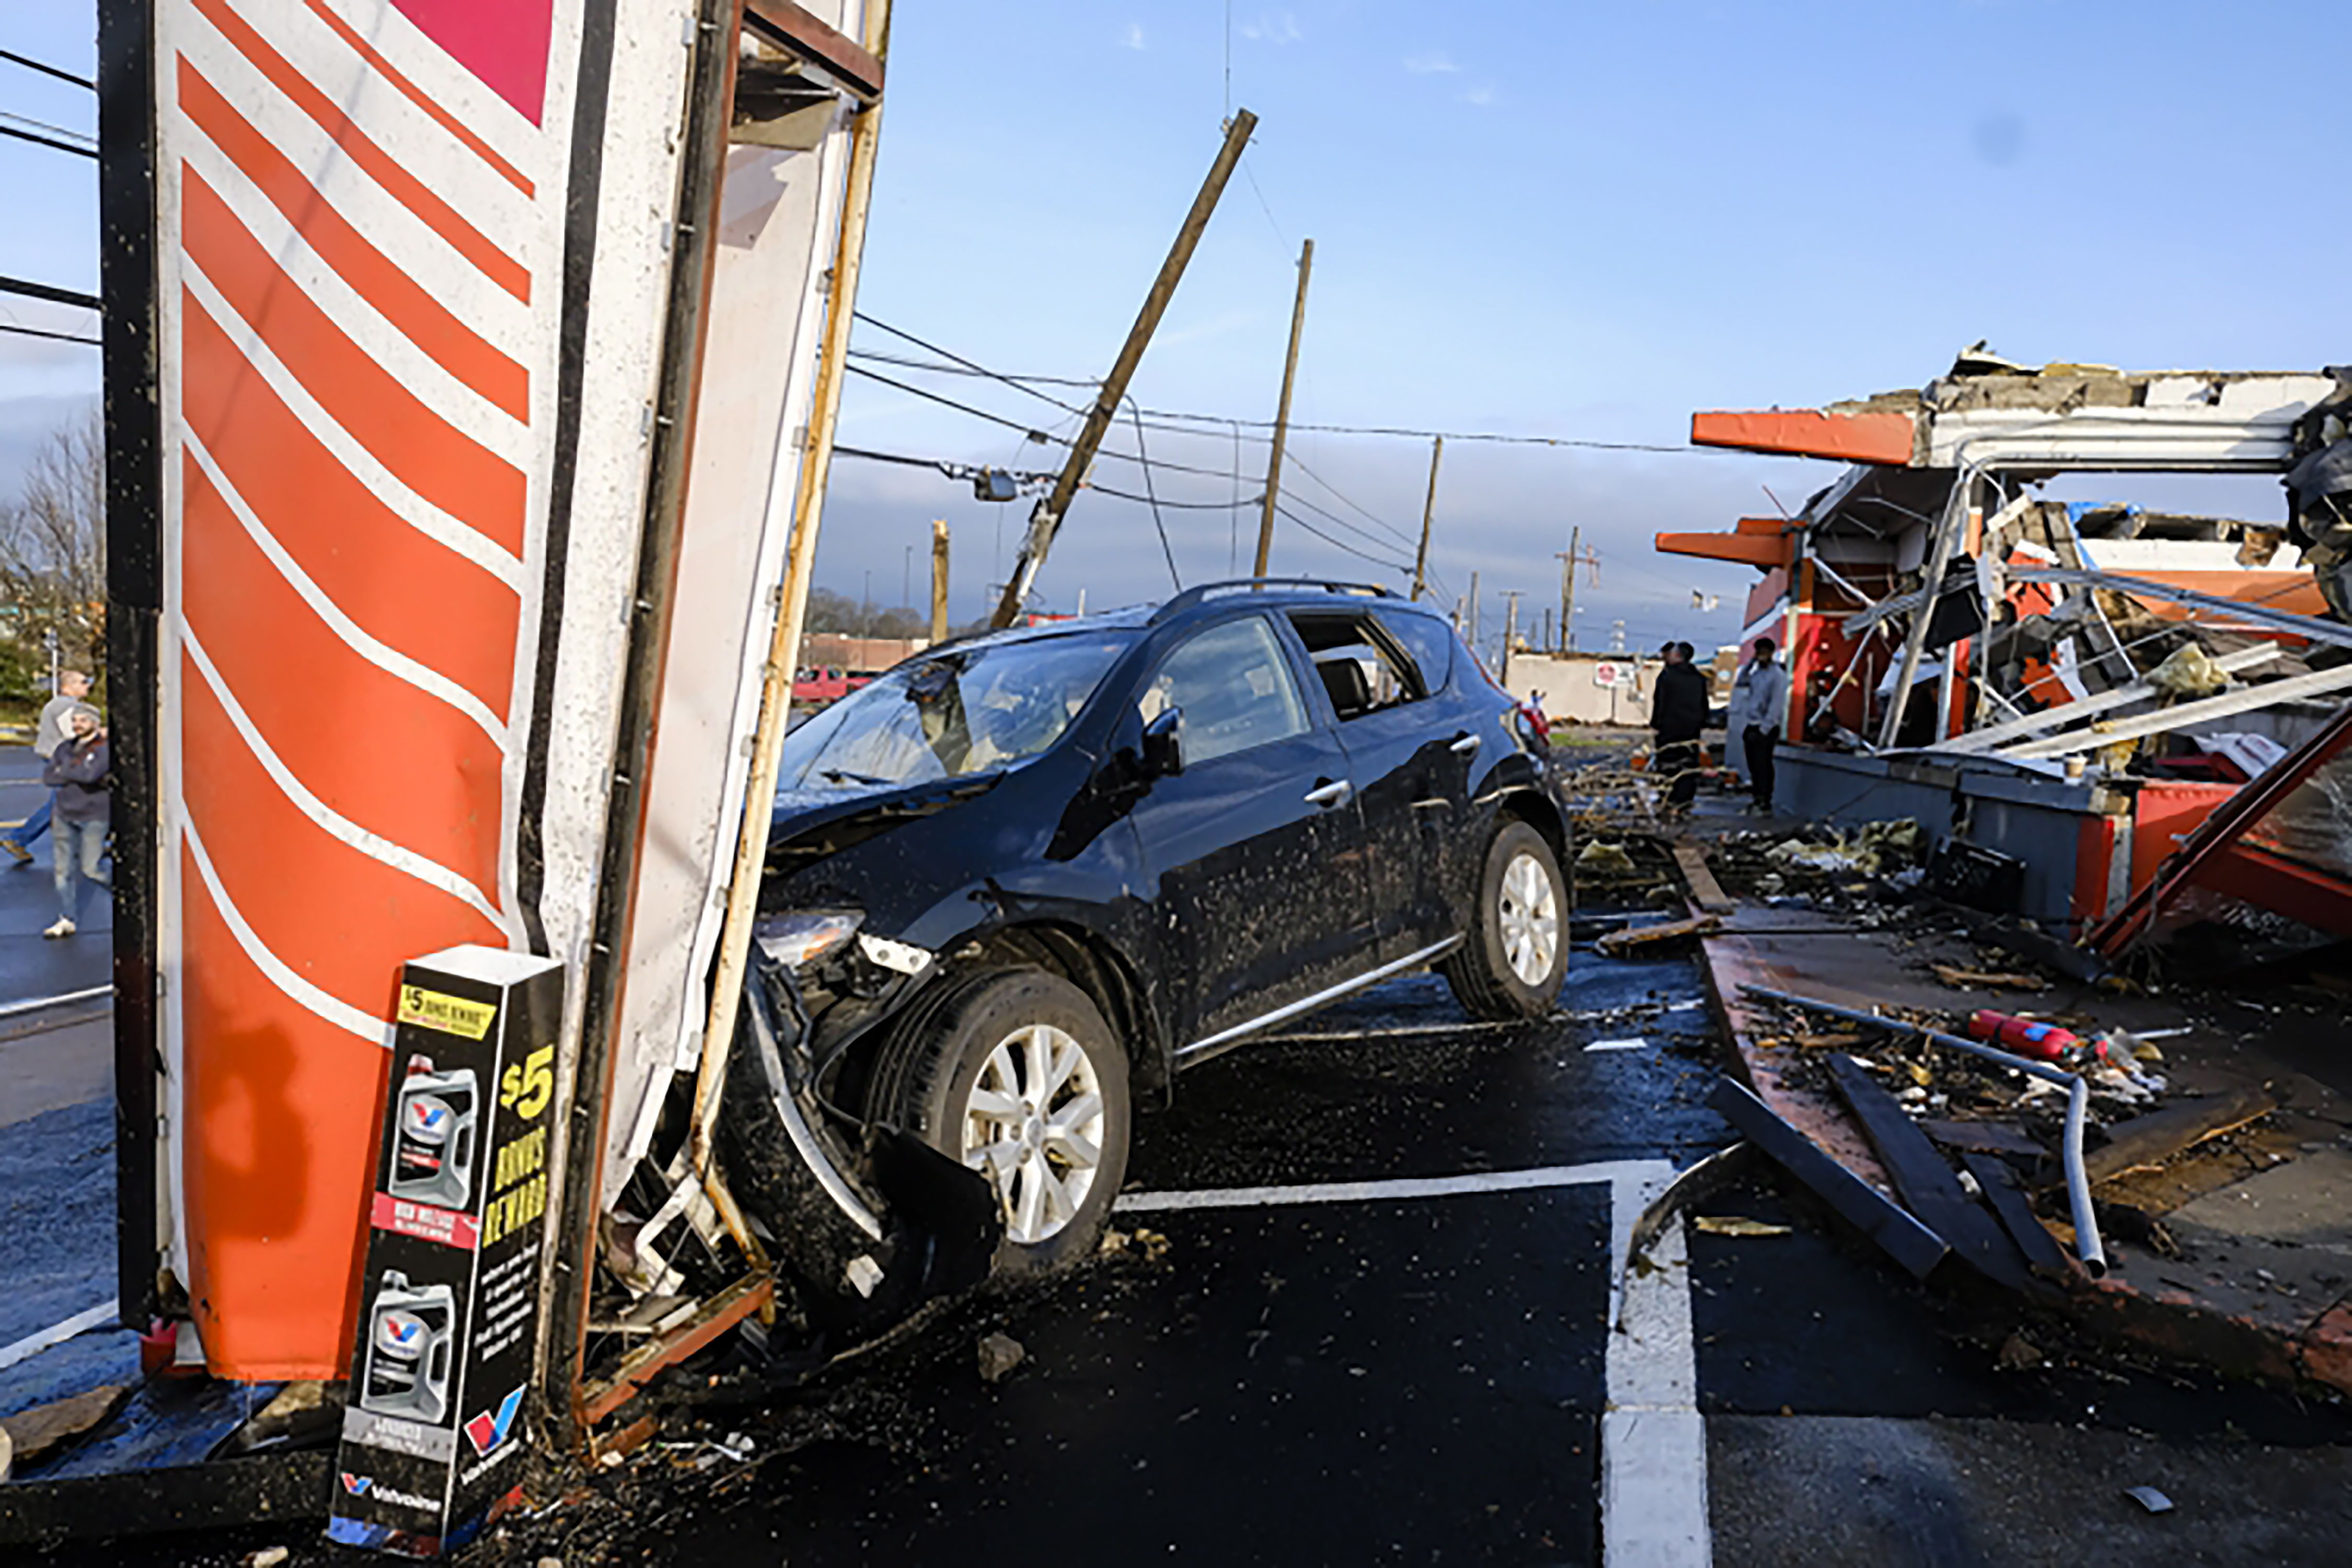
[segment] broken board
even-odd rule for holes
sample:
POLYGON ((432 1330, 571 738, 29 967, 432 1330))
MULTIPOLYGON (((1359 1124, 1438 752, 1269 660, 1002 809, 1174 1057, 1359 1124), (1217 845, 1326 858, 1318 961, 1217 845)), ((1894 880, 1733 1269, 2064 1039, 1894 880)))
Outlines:
POLYGON ((1616 957, 1691 938, 1711 934, 1720 928, 1720 919, 1713 914, 1692 919, 1622 929, 1601 938, 1596 942, 1596 949, 1605 956, 1616 957))
POLYGON ((1905 1206, 1949 1243, 1953 1250, 1992 1281, 2021 1292, 2031 1288, 2024 1258, 1989 1213, 1971 1200, 1937 1147, 1856 1058, 1841 1053, 1826 1058, 1832 1082, 1885 1165, 1905 1206))
POLYGON ((2275 1099, 2259 1088, 2249 1088, 2215 1099, 2185 1103, 2108 1128, 2108 1142, 2085 1155, 2084 1167, 2093 1184, 2109 1180, 2133 1170, 2152 1167, 2205 1140, 2246 1125, 2276 1109, 2275 1099))
POLYGON ((1680 844, 1673 847, 1672 855, 1684 878, 1692 900, 1706 913, 1718 915, 1731 914, 1737 908, 1736 901, 1727 895, 1713 874, 1704 849, 1696 845, 1680 844))
POLYGON ((2034 1273, 2053 1279, 2064 1279, 2073 1271, 2069 1258, 2033 1211, 2012 1170, 2006 1161, 1990 1152, 1970 1152, 1962 1155, 1964 1166, 1976 1178, 1984 1198, 2034 1273))
POLYGON ((1724 1077, 1710 1096, 1708 1103, 1746 1137, 1864 1233, 1913 1277, 1924 1280, 1949 1252, 1945 1239, 1830 1155, 1737 1081, 1724 1077))

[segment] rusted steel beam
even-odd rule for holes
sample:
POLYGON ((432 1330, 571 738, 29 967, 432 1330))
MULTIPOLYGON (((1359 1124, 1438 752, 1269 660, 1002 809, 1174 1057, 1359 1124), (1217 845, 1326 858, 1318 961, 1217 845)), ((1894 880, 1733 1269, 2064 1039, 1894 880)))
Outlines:
POLYGON ((824 69, 866 101, 877 99, 883 91, 885 71, 882 63, 871 51, 790 0, 743 0, 744 24, 762 37, 824 69))
POLYGON ((742 1280, 714 1297, 692 1321, 656 1338, 625 1357, 610 1380, 583 1388, 580 1409, 583 1426, 593 1426, 638 1394, 660 1372, 689 1358, 772 1300, 772 1280, 765 1276, 742 1280))

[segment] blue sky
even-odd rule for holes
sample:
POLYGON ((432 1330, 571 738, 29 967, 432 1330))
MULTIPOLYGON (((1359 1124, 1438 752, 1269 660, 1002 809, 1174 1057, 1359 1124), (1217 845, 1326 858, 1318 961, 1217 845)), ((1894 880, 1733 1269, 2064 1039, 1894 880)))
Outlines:
MULTIPOLYGON (((1675 444, 1693 408, 1810 405, 1923 382, 1978 337, 2012 356, 2156 367, 2305 368, 2352 358, 2333 286, 2352 226, 2326 184, 2344 21, 2326 0, 2254 7, 2039 0, 1493 5, 1235 3, 1219 1, 996 5, 900 0, 862 310, 997 369, 1082 377, 1106 370, 1218 141, 1227 92, 1263 123, 1135 384, 1143 405, 1264 420, 1275 406, 1299 240, 1318 242, 1296 419, 1675 444)), ((1480 572, 1491 636, 1505 588, 1549 605, 1571 523, 1602 555, 1599 587, 1580 589, 1586 647, 1622 617, 1633 639, 1727 637, 1752 574, 1655 555, 1655 531, 1718 528, 1822 483, 1822 467, 1738 456, 1616 453, 1448 443, 1433 563, 1454 594, 1480 572), (1688 612, 1693 587, 1723 595, 1714 616, 1688 612)), ((1019 533, 1028 503, 994 508, 927 470, 837 463, 818 580, 895 602, 913 544, 918 588, 931 517, 956 527, 958 618, 976 613, 1019 533)), ((0 144, 15 221, 0 230, 0 270, 88 288, 96 277, 91 169, 55 153, 0 144)), ((1051 605, 1116 603, 1164 593, 1169 578, 1146 507, 1082 495, 1039 586, 1051 605)), ((1056 450, 866 382, 852 383, 840 433, 845 445, 1046 469, 1056 450)), ((1309 434, 1293 450, 1350 501, 1399 531, 1418 528, 1427 443, 1309 434)), ((8 432, 95 384, 95 354, 0 337, 0 489, 7 487, 8 432)), ((89 10, 23 4, 0 15, 0 46, 87 68, 89 10)), ((1217 471, 1155 476, 1163 498, 1228 500, 1233 442, 1150 433, 1153 458, 1217 471)), ((1166 514, 1185 580, 1224 574, 1235 543, 1227 511, 1166 514)), ((0 109, 87 126, 75 91, 0 66, 0 109)), ((1400 579, 1278 523, 1277 568, 1400 579)), ((1024 423, 1076 421, 990 382, 908 376, 1024 423)), ((2276 516, 2274 486, 2239 484, 2210 502, 2276 516)), ((1381 535, 1359 511, 1296 475, 1297 493, 1381 535)), ((1264 447, 1244 446, 1244 494, 1256 493, 1264 447)), ((1105 461, 1104 480, 1139 490, 1132 465, 1105 461)), ((861 328, 860 348, 908 347, 861 328)))

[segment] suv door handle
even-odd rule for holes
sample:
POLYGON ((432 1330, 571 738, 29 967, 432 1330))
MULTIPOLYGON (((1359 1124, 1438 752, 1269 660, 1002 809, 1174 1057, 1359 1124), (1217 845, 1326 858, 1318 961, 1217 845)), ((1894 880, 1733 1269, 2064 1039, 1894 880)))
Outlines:
POLYGON ((1475 753, 1482 744, 1482 737, 1475 733, 1465 732, 1454 740, 1448 749, 1453 753, 1465 756, 1475 753))
POLYGON ((1307 793, 1303 799, 1307 803, 1321 805, 1336 805, 1343 803, 1352 795, 1352 786, 1348 781, 1340 780, 1323 784, 1307 793))

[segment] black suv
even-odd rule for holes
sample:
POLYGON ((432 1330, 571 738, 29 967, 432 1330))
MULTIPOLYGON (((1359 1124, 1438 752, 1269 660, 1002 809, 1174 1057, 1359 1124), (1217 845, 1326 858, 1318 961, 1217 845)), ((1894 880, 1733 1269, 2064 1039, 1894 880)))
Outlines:
POLYGON ((997 1269, 1047 1268, 1093 1247, 1124 1175, 1136 1096, 1168 1097, 1176 1075, 1265 1030, 1389 977, 1435 965, 1475 1017, 1512 1020, 1549 1011, 1567 964, 1566 831, 1541 742, 1442 618, 1376 588, 1253 581, 1195 587, 1160 605, 975 637, 921 653, 803 724, 787 739, 743 1027, 731 1056, 723 1137, 738 1194, 777 1234, 791 1233, 805 1284, 869 1296, 898 1244, 887 1215, 909 1145, 935 1150, 982 1209, 997 1269), (825 1246, 796 1213, 825 1209, 842 1237, 825 1246))

